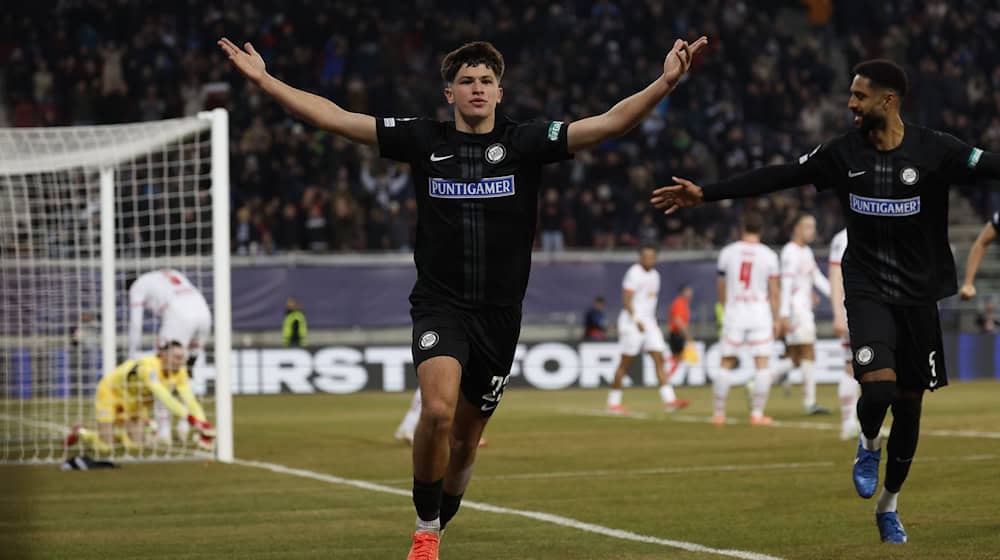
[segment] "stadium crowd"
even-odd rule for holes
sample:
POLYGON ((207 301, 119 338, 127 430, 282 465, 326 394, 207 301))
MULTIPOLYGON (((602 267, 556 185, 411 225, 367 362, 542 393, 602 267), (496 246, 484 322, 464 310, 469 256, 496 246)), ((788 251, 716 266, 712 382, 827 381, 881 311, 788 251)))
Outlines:
MULTIPOLYGON (((803 1, 801 6, 773 0, 686 0, 668 3, 636 0, 547 2, 494 0, 473 4, 452 0, 403 3, 383 1, 305 0, 290 2, 220 3, 103 0, 19 3, 1 14, 0 59, 6 118, 12 126, 83 125, 171 118, 222 105, 231 111, 231 173, 234 202, 233 242, 236 253, 407 249, 415 233, 415 200, 406 168, 380 159, 375 152, 300 124, 232 71, 214 44, 224 34, 238 43, 251 41, 268 62, 268 71, 293 85, 329 97, 349 109, 378 115, 450 117, 436 68, 444 53, 472 39, 490 39, 507 58, 503 115, 516 120, 543 117, 568 121, 597 113, 656 78, 673 38, 707 34, 712 42, 685 83, 635 131, 564 164, 547 168, 539 205, 539 245, 550 251, 568 247, 612 248, 659 240, 672 248, 711 248, 733 239, 738 206, 713 204, 666 220, 655 214, 647 203, 648 193, 675 175, 706 181, 768 163, 791 161, 823 139, 849 126, 845 105, 850 68, 861 59, 882 56, 905 63, 912 83, 906 113, 911 120, 948 131, 987 150, 1000 151, 1000 8, 971 0, 803 1)), ((836 201, 828 194, 805 188, 753 201, 771 218, 764 240, 774 243, 785 241, 796 213, 805 210, 817 215, 821 239, 829 239, 842 223, 836 201)), ((992 201, 977 199, 973 205, 986 211, 992 201)), ((982 190, 968 189, 967 196, 983 197, 982 190)))

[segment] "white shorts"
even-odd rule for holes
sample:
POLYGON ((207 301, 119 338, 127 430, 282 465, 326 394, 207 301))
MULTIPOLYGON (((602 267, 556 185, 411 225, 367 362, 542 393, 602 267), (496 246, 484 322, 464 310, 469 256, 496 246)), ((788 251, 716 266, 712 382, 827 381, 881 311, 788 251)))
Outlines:
POLYGON ((170 341, 176 341, 184 345, 190 354, 200 352, 205 350, 211 330, 212 321, 211 312, 204 303, 174 302, 162 313, 157 343, 157 347, 170 341))
POLYGON ((663 334, 655 319, 640 319, 645 330, 641 331, 628 313, 620 313, 618 321, 619 343, 622 354, 628 356, 637 356, 643 349, 647 352, 665 352, 667 347, 663 334))
POLYGON ((816 338, 816 328, 814 316, 812 312, 804 312, 800 313, 793 313, 789 319, 790 328, 789 332, 785 333, 785 339, 786 345, 811 345, 815 344, 816 338))
POLYGON ((747 349, 752 357, 770 357, 773 352, 773 324, 769 321, 762 321, 749 328, 745 325, 735 325, 723 324, 722 339, 720 343, 721 357, 734 357, 739 355, 741 349, 747 349))

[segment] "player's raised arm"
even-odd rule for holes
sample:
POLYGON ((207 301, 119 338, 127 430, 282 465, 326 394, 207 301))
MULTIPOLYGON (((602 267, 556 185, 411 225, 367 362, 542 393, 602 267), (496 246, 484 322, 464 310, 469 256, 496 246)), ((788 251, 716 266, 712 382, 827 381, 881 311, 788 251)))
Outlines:
POLYGON ((961 299, 966 300, 973 298, 976 294, 976 290, 974 285, 974 281, 987 246, 993 242, 997 236, 996 226, 994 224, 998 222, 998 216, 995 214, 992 222, 986 224, 983 228, 971 248, 967 260, 964 280, 959 292, 961 299))
POLYGON ((357 142, 373 146, 377 144, 376 122, 373 116, 347 111, 328 99, 295 88, 286 84, 267 73, 264 60, 248 41, 244 46, 245 50, 238 47, 224 36, 217 43, 233 64, 244 76, 296 116, 314 126, 357 142))
POLYGON ((640 123, 656 105, 660 103, 677 85, 685 73, 689 70, 694 57, 698 51, 708 44, 708 39, 702 35, 696 42, 690 44, 680 39, 675 40, 673 47, 664 59, 663 74, 643 90, 624 99, 602 114, 575 121, 570 124, 567 131, 567 141, 568 151, 572 153, 593 147, 607 140, 624 135, 640 123))

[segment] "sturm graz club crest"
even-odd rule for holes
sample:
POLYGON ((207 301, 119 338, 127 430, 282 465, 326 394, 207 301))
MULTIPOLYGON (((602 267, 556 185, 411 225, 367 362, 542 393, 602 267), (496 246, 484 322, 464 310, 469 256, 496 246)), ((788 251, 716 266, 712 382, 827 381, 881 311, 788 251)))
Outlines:
POLYGON ((506 156, 506 148, 500 143, 494 143, 487 148, 485 152, 485 159, 491 164, 497 164, 504 160, 506 156))
POLYGON ((919 174, 916 168, 912 167, 905 167, 900 174, 900 178, 902 182, 906 185, 914 185, 919 179, 919 174))
POLYGON ((873 349, 869 346, 863 346, 856 351, 855 355, 855 359, 857 363, 863 366, 871 363, 874 358, 874 353, 873 349))
POLYGON ((434 331, 425 331, 420 337, 418 344, 420 349, 427 350, 434 347, 438 343, 439 339, 439 335, 434 331))

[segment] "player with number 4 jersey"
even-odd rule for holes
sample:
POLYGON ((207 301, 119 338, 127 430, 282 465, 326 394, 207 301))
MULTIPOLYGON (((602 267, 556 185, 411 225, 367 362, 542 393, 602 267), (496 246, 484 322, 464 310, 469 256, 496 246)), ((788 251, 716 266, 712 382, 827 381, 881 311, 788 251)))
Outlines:
POLYGON ((718 285, 719 301, 724 303, 721 349, 721 367, 713 380, 714 413, 712 422, 719 426, 726 423, 725 405, 728 394, 730 372, 735 368, 740 350, 745 350, 753 357, 756 370, 751 392, 751 425, 767 425, 774 421, 763 414, 772 382, 769 364, 778 325, 775 321, 779 296, 779 263, 777 254, 759 241, 764 219, 756 212, 747 212, 743 218, 741 239, 724 247, 718 257, 718 285))

